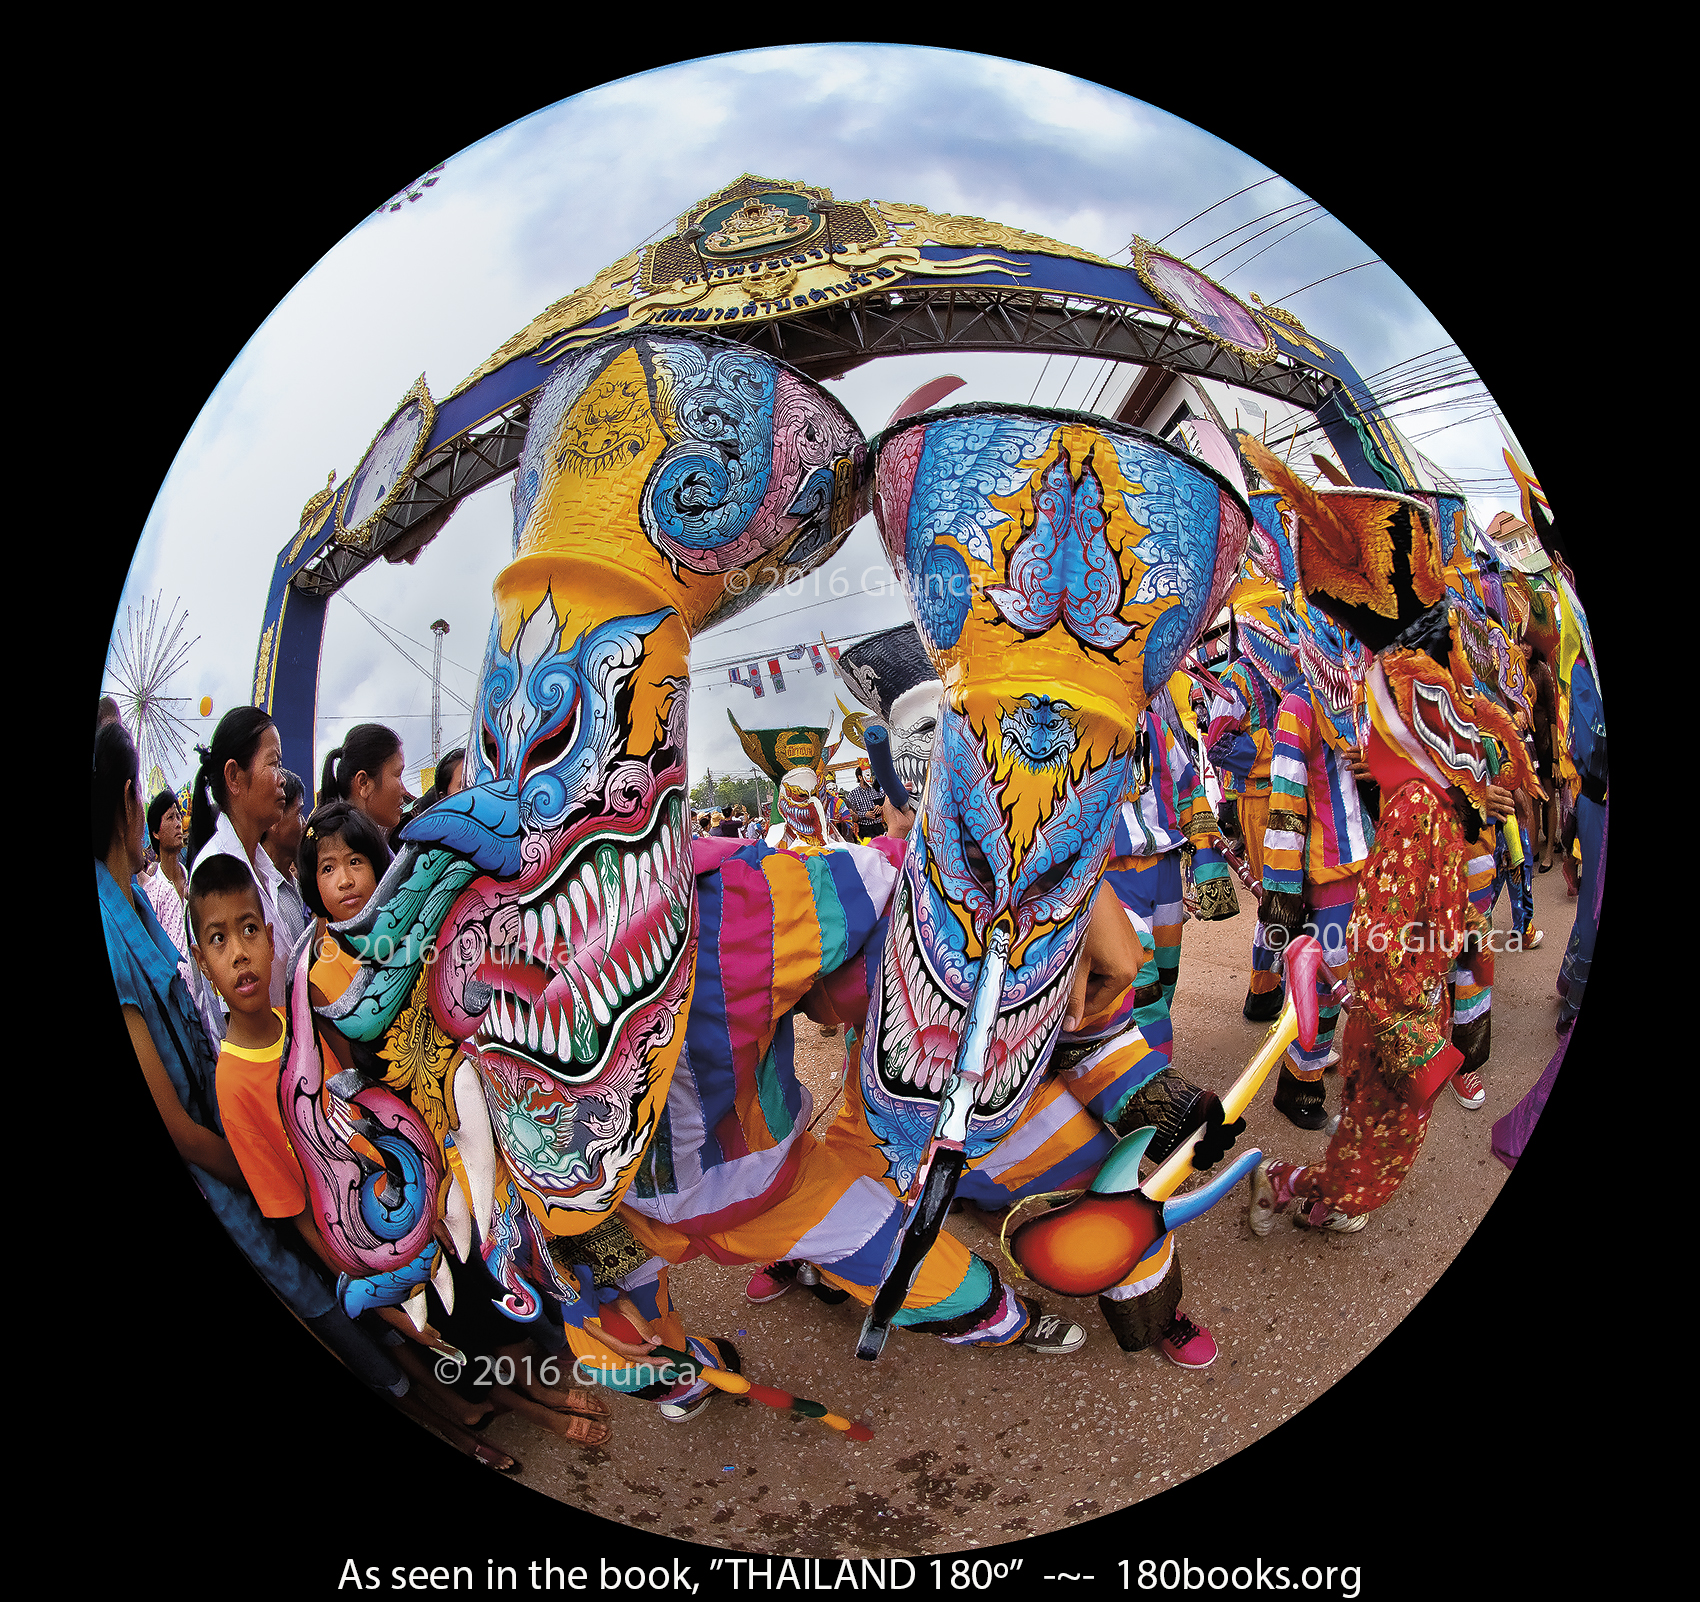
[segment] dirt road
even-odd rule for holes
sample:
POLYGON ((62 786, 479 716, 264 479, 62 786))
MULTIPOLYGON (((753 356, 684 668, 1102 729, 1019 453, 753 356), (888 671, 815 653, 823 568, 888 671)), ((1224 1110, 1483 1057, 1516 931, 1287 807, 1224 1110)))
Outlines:
MULTIPOLYGON (((1088 1329, 1086 1348, 1071 1358, 950 1347, 935 1339, 894 1333, 877 1364, 854 1358, 860 1304, 825 1307, 800 1288, 759 1308, 743 1296, 750 1272, 696 1260, 673 1273, 674 1295, 693 1328, 735 1339, 748 1373, 870 1424, 876 1438, 857 1445, 817 1422, 722 1397, 689 1425, 667 1425, 653 1406, 615 1397, 615 1439, 608 1450, 574 1448, 504 1417, 488 1433, 523 1459, 527 1486, 608 1519, 725 1549, 804 1556, 876 1557, 962 1550, 1056 1529, 1132 1504, 1220 1463, 1311 1402, 1369 1353, 1428 1291, 1472 1234, 1509 1175, 1489 1154, 1489 1128, 1537 1079, 1553 1052, 1554 986, 1575 908, 1557 870, 1535 878, 1542 950, 1499 956, 1487 1106, 1467 1112, 1443 1091, 1418 1165, 1392 1204, 1352 1237, 1296 1231, 1283 1223, 1261 1242, 1246 1227, 1244 1189, 1180 1232, 1185 1312, 1214 1333, 1221 1355, 1208 1371, 1181 1371, 1153 1351, 1129 1356, 1118 1349, 1092 1300, 1041 1299, 1088 1329)), ((1175 1011, 1176 1065, 1194 1081, 1225 1089, 1266 1029, 1242 1020, 1252 922, 1246 910, 1231 922, 1187 924, 1175 1011)), ((1270 1107, 1273 1077, 1249 1113, 1244 1145, 1293 1160, 1320 1158, 1326 1137, 1297 1130, 1270 1107)), ((798 1068, 820 1106, 837 1096, 844 1046, 799 1019, 798 1068)), ((972 1248, 997 1262, 996 1239, 972 1213, 949 1226, 972 1248)), ((1508 905, 1502 897, 1496 923, 1508 928, 1508 905)))

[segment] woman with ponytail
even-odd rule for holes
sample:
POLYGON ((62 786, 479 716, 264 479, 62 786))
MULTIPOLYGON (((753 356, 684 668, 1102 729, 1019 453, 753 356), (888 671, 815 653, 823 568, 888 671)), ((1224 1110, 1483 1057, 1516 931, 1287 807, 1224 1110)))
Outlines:
POLYGON ((285 786, 280 739, 271 717, 257 707, 235 707, 220 720, 210 747, 197 747, 201 760, 194 782, 188 855, 191 871, 208 857, 223 854, 245 861, 258 886, 263 910, 277 942, 278 958, 272 968, 271 1003, 277 1008, 285 1005, 291 925, 278 917, 279 872, 260 844, 263 834, 283 819, 285 786))
MULTIPOLYGON (((428 1408, 378 1341, 385 1334, 380 1324, 370 1333, 350 1320, 293 1230, 282 1232, 260 1213, 227 1139, 216 1099, 217 1050, 207 1036, 179 970, 179 952, 133 881, 145 857, 148 817, 139 797, 137 752, 120 722, 99 726, 94 745, 91 810, 96 884, 109 964, 131 1044, 148 1087, 174 1145, 222 1226, 266 1283, 363 1384, 398 1400, 404 1409, 492 1467, 508 1472, 517 1467, 511 1457, 465 1428, 465 1409, 444 1414, 428 1408)), ((222 799, 237 806, 245 790, 227 781, 222 799)), ((227 731, 228 717, 213 740, 215 752, 227 731)), ((222 854, 210 846, 204 857, 222 854)))
POLYGON ((328 754, 323 767, 318 799, 320 805, 336 800, 349 801, 368 816, 386 837, 399 826, 409 796, 403 781, 405 758, 399 735, 384 725, 361 723, 348 731, 342 743, 328 754))

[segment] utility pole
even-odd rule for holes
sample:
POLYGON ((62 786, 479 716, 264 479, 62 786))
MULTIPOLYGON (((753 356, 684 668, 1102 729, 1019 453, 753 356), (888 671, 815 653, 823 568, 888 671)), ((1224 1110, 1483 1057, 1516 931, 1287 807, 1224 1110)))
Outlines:
POLYGON ((440 675, 443 637, 450 631, 450 625, 440 618, 430 626, 434 637, 433 659, 432 732, 432 764, 436 765, 441 755, 440 675))

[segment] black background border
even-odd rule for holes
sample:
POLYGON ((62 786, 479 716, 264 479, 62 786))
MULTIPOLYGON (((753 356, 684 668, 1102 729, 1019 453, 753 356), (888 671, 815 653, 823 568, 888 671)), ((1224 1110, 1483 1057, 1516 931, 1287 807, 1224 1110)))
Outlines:
MULTIPOLYGON (((85 1061, 102 1063, 108 1131, 122 1131, 121 1195, 73 1163, 71 1223, 99 1245, 92 1283, 87 1252, 35 1231, 39 1292, 62 1266, 91 1314, 60 1358, 74 1365, 74 1415, 54 1404, 35 1439, 36 1489, 103 1522, 152 1528, 162 1544, 133 1553, 132 1579, 152 1568, 191 1593, 246 1581, 259 1591, 332 1592, 346 1558, 373 1565, 498 1561, 653 1562, 681 1551, 709 1589, 708 1552, 574 1512, 479 1469, 358 1389, 282 1310, 225 1239, 177 1160, 135 1068, 116 1006, 98 974, 85 1061)), ((91 604, 76 610, 74 679, 90 703, 133 544, 181 440, 231 360, 287 291, 386 195, 495 129, 610 78, 764 41, 727 32, 691 41, 666 24, 609 50, 522 65, 514 22, 494 44, 435 38, 369 53, 373 93, 345 94, 359 55, 345 39, 245 45, 138 38, 78 76, 79 117, 49 162, 59 249, 42 271, 84 337, 109 336, 132 401, 83 504, 97 509, 91 604), (427 56, 460 79, 419 82, 427 56)), ((1050 1564, 1131 1557, 1362 1563, 1367 1596, 1560 1575, 1604 1534, 1599 1488, 1609 1430, 1588 1387, 1619 1372, 1600 1340, 1635 1291, 1583 1177, 1605 1127, 1596 1077, 1625 1022, 1627 934, 1601 945, 1567 1070, 1521 1168, 1450 1270, 1375 1353, 1301 1415, 1225 1464, 1135 1509, 1021 1547, 1028 1585, 1050 1564)), ((1532 55, 1528 40, 1472 32, 1467 63, 1447 36, 1318 57, 1328 25, 1309 14, 1297 34, 1233 40, 1229 64, 1206 65, 1202 47, 1142 31, 1104 50, 1105 24, 1081 29, 1094 54, 1050 36, 983 48, 1101 81, 1186 118, 1270 165, 1342 219, 1410 285, 1471 359, 1532 455, 1569 540, 1615 720, 1626 710, 1625 613, 1636 598, 1618 527, 1607 527, 1601 476, 1581 446, 1581 407, 1554 404, 1590 376, 1571 342, 1585 312, 1573 231, 1612 232, 1571 212, 1589 135, 1578 108, 1599 69, 1532 55)), ((13 1550, 63 1564, 77 1555, 45 1532, 13 1550)), ((233 507, 229 539, 278 543, 233 507)), ((1609 478, 1622 490, 1629 467, 1618 455, 1609 478)), ((1619 904, 1631 863, 1614 860, 1619 904)), ((1618 772, 1619 819, 1632 812, 1618 772)))

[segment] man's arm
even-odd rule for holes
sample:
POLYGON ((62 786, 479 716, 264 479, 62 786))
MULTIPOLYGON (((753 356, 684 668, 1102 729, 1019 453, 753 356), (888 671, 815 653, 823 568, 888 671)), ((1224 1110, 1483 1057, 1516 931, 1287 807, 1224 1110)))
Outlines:
POLYGON ((1098 1016, 1106 1010, 1135 983, 1145 954, 1127 914, 1108 883, 1100 885, 1090 915, 1083 951, 1078 960, 1063 1025, 1064 1033, 1077 1031, 1085 1018, 1098 1016))
POLYGON ((1270 805, 1263 845, 1263 922, 1280 925, 1296 934, 1305 924, 1303 888, 1309 819, 1309 756, 1317 734, 1309 695, 1292 694, 1282 698, 1270 771, 1270 805))
POLYGON ((179 1153, 184 1159, 242 1193, 247 1187, 228 1141, 195 1123, 183 1108, 138 1007, 126 1004, 122 1009, 131 1042, 156 1106, 179 1153))

